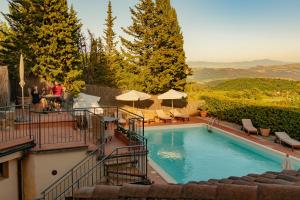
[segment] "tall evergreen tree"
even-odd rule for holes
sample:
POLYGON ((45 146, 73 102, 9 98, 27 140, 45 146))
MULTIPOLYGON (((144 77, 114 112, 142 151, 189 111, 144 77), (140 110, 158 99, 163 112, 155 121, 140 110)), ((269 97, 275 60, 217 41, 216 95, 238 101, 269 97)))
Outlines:
POLYGON ((152 93, 160 93, 172 88, 180 90, 183 90, 186 83, 186 79, 189 69, 185 62, 185 53, 183 47, 183 36, 181 32, 181 29, 178 23, 176 11, 171 5, 169 0, 156 0, 155 5, 152 0, 141 0, 135 7, 135 9, 131 9, 132 19, 132 25, 125 29, 123 29, 132 39, 125 39, 121 37, 121 41, 124 48, 123 53, 127 61, 128 59, 128 65, 125 69, 125 74, 132 74, 131 81, 135 82, 139 89, 152 93), (144 80, 140 78, 144 76, 144 80))
POLYGON ((123 72, 128 76, 124 76, 133 84, 133 88, 141 90, 145 90, 145 86, 144 81, 140 78, 147 76, 147 70, 149 66, 149 62, 152 58, 153 52, 153 45, 155 35, 154 30, 156 26, 156 19, 155 6, 152 0, 142 0, 133 8, 129 8, 132 15, 132 24, 127 28, 122 28, 124 32, 132 38, 128 39, 120 37, 123 48, 122 49, 122 53, 127 64, 124 67, 123 72))
POLYGON ((84 81, 80 80, 82 73, 80 62, 79 47, 79 34, 78 32, 81 26, 77 19, 75 11, 72 8, 69 14, 68 10, 67 1, 65 0, 45 0, 44 5, 44 12, 42 24, 37 31, 37 41, 33 46, 34 52, 37 58, 37 62, 33 69, 33 72, 40 77, 46 77, 47 80, 51 81, 56 80, 62 82, 67 89, 77 94, 84 85, 84 81))
POLYGON ((88 75, 88 83, 98 84, 105 85, 110 85, 111 79, 110 72, 108 67, 107 56, 105 53, 104 46, 102 42, 101 38, 96 39, 93 34, 89 31, 88 31, 90 42, 90 49, 88 59, 88 67, 87 71, 88 75))
POLYGON ((108 6, 107 13, 107 17, 105 20, 106 24, 105 22, 106 30, 105 28, 104 32, 105 50, 107 55, 110 57, 115 55, 116 51, 116 46, 117 42, 115 42, 115 37, 116 35, 113 29, 114 23, 114 22, 116 19, 116 17, 113 17, 112 12, 112 6, 111 1, 109 1, 108 6))
POLYGON ((146 91, 156 93, 164 92, 169 89, 173 88, 174 89, 183 90, 186 83, 186 77, 189 72, 189 68, 185 62, 185 53, 183 47, 183 36, 177 19, 177 15, 175 9, 171 7, 170 0, 156 0, 156 8, 157 26, 155 31, 157 36, 155 39, 155 43, 154 48, 152 59, 150 61, 151 63, 148 68, 150 76, 147 76, 145 83, 146 83, 146 91))
POLYGON ((37 27, 41 26, 42 18, 42 14, 41 9, 43 5, 43 0, 9 0, 9 13, 7 14, 2 13, 8 23, 10 27, 10 32, 8 33, 3 41, 1 41, 1 46, 3 47, 0 51, 0 61, 8 66, 11 79, 18 79, 18 66, 19 59, 21 52, 23 53, 26 65, 25 66, 25 71, 26 75, 30 74, 31 70, 34 65, 35 61, 35 55, 32 49, 31 44, 35 43, 37 38, 36 31, 37 27))

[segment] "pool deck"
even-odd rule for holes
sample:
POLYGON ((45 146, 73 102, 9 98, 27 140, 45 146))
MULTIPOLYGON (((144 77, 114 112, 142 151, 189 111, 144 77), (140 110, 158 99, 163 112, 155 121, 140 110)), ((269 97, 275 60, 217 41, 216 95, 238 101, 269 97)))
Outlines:
MULTIPOLYGON (((264 137, 260 135, 249 135, 241 130, 241 126, 234 124, 222 121, 220 121, 213 126, 222 130, 230 133, 240 137, 251 141, 269 148, 278 151, 300 159, 300 151, 296 150, 292 151, 291 147, 281 145, 274 142, 274 137, 275 136, 271 135, 268 137, 264 137)), ((168 123, 158 122, 154 122, 150 124, 145 124, 145 127, 159 126, 168 125, 189 124, 204 123, 209 123, 210 118, 191 117, 189 121, 173 121, 168 123)), ((150 179, 156 183, 167 183, 167 181, 162 178, 150 165, 149 167, 149 175, 150 179)))

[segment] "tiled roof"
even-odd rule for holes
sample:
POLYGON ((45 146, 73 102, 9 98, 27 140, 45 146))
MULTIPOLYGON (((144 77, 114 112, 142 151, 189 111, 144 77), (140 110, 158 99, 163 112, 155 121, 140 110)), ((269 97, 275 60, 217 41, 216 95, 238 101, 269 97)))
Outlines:
POLYGON ((94 187, 88 187, 82 188, 75 192, 74 196, 76 200, 124 199, 133 199, 137 200, 156 199, 189 199, 212 200, 300 200, 300 170, 298 171, 268 172, 260 175, 252 174, 242 177, 230 177, 227 179, 196 182, 192 182, 185 184, 164 184, 142 185, 130 185, 118 186, 98 185, 94 187))

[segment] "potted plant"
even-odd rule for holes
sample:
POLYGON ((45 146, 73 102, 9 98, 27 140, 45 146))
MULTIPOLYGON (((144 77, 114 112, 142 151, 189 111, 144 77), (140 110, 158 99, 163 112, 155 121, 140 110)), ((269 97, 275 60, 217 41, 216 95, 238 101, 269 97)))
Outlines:
POLYGON ((269 136, 270 132, 270 128, 260 128, 260 132, 262 136, 267 137, 269 136))
POLYGON ((116 137, 117 138, 123 142, 124 144, 129 145, 128 132, 128 130, 127 130, 121 126, 118 126, 117 129, 116 128, 114 132, 116 137))
POLYGON ((204 103, 200 105, 199 104, 198 109, 200 113, 200 115, 203 119, 204 118, 207 116, 208 108, 207 104, 204 103))

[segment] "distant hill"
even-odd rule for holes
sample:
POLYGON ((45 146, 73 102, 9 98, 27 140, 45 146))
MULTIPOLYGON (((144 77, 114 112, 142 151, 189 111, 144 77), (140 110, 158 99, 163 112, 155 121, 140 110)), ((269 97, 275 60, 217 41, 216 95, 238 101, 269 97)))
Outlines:
POLYGON ((218 80, 222 80, 240 78, 278 78, 287 79, 300 80, 300 64, 289 64, 285 65, 265 66, 260 66, 242 69, 232 68, 193 68, 193 75, 189 78, 194 81, 201 82, 206 82, 218 80))
POLYGON ((286 62, 273 60, 267 59, 264 59, 260 60, 247 61, 239 62, 211 62, 199 61, 195 61, 187 62, 188 65, 192 68, 249 68, 259 66, 267 66, 282 65, 291 64, 290 62, 286 62))
POLYGON ((262 91, 269 91, 267 92, 274 91, 293 91, 297 89, 300 82, 299 81, 295 81, 279 79, 256 78, 242 78, 240 79, 236 79, 225 81, 216 85, 216 86, 211 87, 216 90, 229 91, 238 91, 256 89, 262 91))

